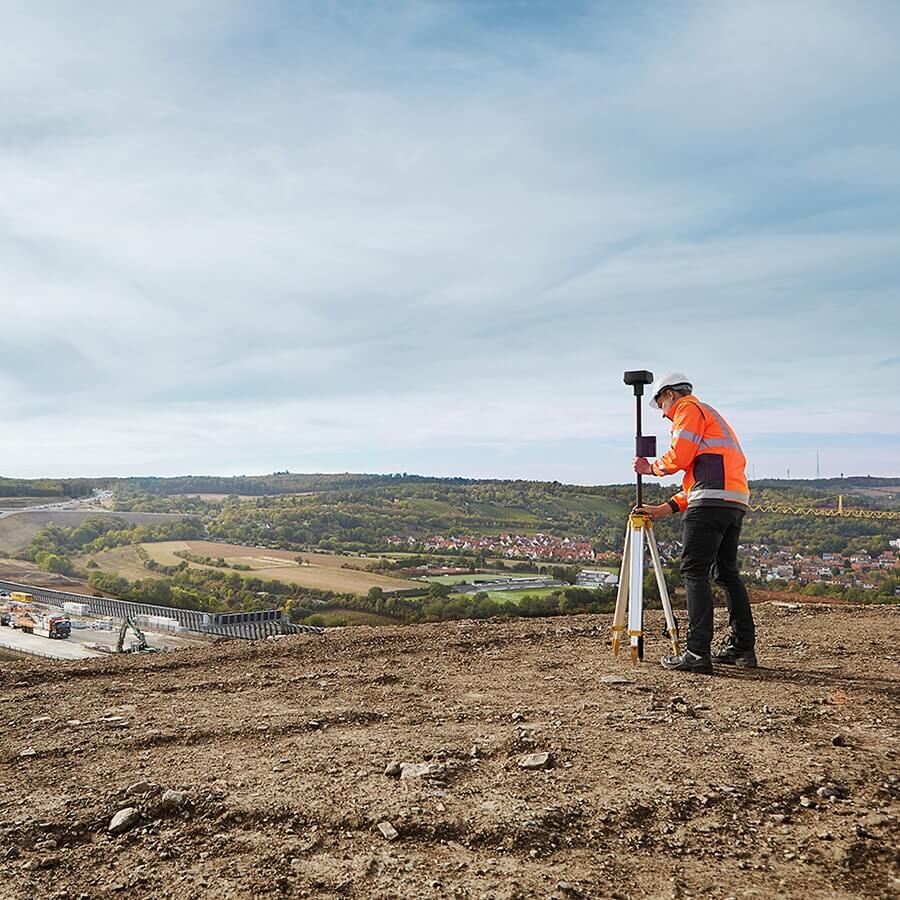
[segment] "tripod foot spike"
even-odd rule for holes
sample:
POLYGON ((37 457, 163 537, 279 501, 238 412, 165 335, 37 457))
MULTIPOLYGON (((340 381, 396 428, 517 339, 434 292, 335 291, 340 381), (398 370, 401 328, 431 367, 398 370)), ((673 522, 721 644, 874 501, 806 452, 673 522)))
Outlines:
POLYGON ((638 648, 635 646, 631 646, 631 657, 632 665, 636 667, 638 663, 638 648))

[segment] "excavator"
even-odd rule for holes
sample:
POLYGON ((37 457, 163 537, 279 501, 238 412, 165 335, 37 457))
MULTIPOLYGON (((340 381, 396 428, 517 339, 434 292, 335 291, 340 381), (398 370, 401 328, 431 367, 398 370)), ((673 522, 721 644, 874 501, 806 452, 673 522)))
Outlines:
POLYGON ((121 625, 119 631, 116 648, 116 653, 131 652, 158 652, 156 648, 150 647, 143 633, 135 623, 132 618, 126 616, 121 625), (124 645, 126 635, 129 629, 133 632, 137 640, 131 642, 126 650, 124 645))

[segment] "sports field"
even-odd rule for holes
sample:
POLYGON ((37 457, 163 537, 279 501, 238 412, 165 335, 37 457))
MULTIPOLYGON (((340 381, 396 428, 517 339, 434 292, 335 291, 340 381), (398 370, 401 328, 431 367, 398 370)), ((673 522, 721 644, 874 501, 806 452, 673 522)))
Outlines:
POLYGON ((542 597, 564 590, 564 587, 552 587, 548 588, 535 588, 518 591, 514 590, 500 591, 486 591, 489 598, 500 603, 508 602, 518 604, 525 596, 542 597))
POLYGON ((539 577, 534 574, 506 573, 495 573, 493 574, 469 574, 451 575, 425 576, 422 580, 432 583, 455 585, 456 584, 467 583, 476 584, 474 583, 497 581, 503 579, 526 579, 539 577))

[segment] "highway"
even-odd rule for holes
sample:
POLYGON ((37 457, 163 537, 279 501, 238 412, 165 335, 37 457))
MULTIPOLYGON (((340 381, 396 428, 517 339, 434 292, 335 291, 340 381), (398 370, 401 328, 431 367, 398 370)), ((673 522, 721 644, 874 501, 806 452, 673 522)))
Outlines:
POLYGON ((34 512, 62 511, 75 510, 88 510, 100 513, 109 513, 110 511, 101 504, 111 499, 113 495, 111 491, 96 491, 91 497, 79 498, 72 498, 67 500, 26 507, 0 508, 0 518, 23 513, 34 512))

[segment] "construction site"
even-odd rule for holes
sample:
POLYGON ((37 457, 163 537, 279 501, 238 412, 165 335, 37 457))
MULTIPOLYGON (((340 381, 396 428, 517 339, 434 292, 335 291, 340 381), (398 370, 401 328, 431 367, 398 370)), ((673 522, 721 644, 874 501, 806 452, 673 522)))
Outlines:
POLYGON ((112 653, 135 652, 154 652, 202 645, 216 639, 260 639, 272 636, 306 632, 317 633, 319 629, 291 624, 280 610, 271 609, 240 613, 213 614, 171 607, 146 604, 0 581, 0 650, 12 656, 23 655, 61 660, 86 659, 112 653))
POLYGON ((0 871, 8 898, 399 897, 518 898, 627 897, 892 897, 898 888, 900 618, 896 606, 832 607, 782 599, 754 605, 759 629, 759 670, 720 669, 712 679, 664 672, 654 658, 665 650, 661 612, 648 613, 646 661, 635 667, 610 653, 612 616, 335 630, 268 641, 232 642, 162 654, 122 654, 84 661, 5 663, 1 670, 3 792, 0 801, 0 871))

